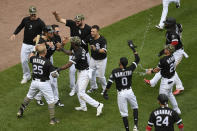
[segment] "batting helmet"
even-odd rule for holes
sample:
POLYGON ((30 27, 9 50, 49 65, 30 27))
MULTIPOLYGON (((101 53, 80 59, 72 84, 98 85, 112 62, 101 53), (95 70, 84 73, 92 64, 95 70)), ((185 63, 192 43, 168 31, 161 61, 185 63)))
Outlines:
POLYGON ((121 59, 120 57, 120 62, 125 69, 128 63, 128 59, 126 57, 122 57, 121 59))
POLYGON ((53 33, 54 31, 51 25, 46 25, 43 30, 43 32, 48 33, 53 33))
POLYGON ((37 11, 35 6, 30 6, 29 11, 29 12, 31 15, 36 14, 37 11))
POLYGON ((176 24, 176 19, 171 17, 168 17, 166 20, 165 22, 164 20, 165 26, 166 29, 174 27, 176 24))
POLYGON ((164 94, 159 94, 159 97, 158 95, 157 99, 162 105, 166 105, 168 102, 168 97, 164 94))
POLYGON ((76 46, 80 46, 81 45, 81 41, 80 37, 76 36, 70 38, 70 42, 75 44, 76 46))
POLYGON ((175 47, 173 45, 169 44, 165 46, 165 50, 166 48, 171 54, 174 53, 175 49, 175 47))

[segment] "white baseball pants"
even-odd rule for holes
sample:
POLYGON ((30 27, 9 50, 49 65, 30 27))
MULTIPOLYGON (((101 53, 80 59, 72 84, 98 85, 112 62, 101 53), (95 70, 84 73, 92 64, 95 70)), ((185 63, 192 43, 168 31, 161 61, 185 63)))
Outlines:
MULTIPOLYGON (((69 72, 70 84, 70 88, 74 90, 76 89, 76 86, 75 81, 76 83, 75 77, 76 69, 74 64, 69 68, 69 72)), ((90 57, 89 53, 86 53, 87 59, 89 64, 90 58, 90 57)), ((69 56, 69 60, 73 59, 72 58, 72 56, 69 56)))
POLYGON ((104 91, 105 89, 107 84, 105 76, 105 71, 107 62, 107 58, 106 58, 102 60, 94 60, 91 56, 90 61, 90 74, 91 78, 90 81, 90 85, 92 89, 97 89, 98 87, 96 81, 96 77, 98 77, 104 91))
POLYGON ((137 102, 136 97, 133 92, 132 89, 124 89, 126 90, 118 91, 117 96, 118 105, 120 113, 122 117, 127 117, 128 115, 128 103, 129 103, 132 109, 138 109, 138 105, 137 102))
POLYGON ((54 101, 54 97, 50 82, 51 81, 41 82, 38 80, 32 80, 32 82, 30 86, 29 90, 27 94, 27 96, 29 99, 33 99, 36 94, 40 91, 43 95, 45 99, 48 104, 52 104, 56 101, 54 101))
POLYGON ((174 110, 179 114, 181 114, 181 112, 179 108, 176 100, 172 92, 173 86, 175 82, 175 77, 174 75, 171 79, 163 78, 163 76, 161 80, 159 94, 166 94, 168 98, 171 103, 174 110))
POLYGON ((168 7, 170 3, 180 3, 180 0, 163 0, 162 5, 163 3, 163 8, 161 17, 159 25, 160 27, 164 27, 164 23, 163 23, 166 19, 168 12, 168 7))
POLYGON ((88 95, 86 93, 86 89, 88 85, 89 81, 89 70, 81 70, 83 71, 78 71, 77 74, 77 93, 79 102, 81 107, 86 107, 86 103, 90 104, 92 106, 97 108, 99 104, 99 102, 95 100, 88 95))
POLYGON ((26 79, 30 79, 31 77, 31 75, 28 63, 30 53, 33 51, 35 46, 31 45, 29 45, 24 43, 22 44, 21 53, 21 61, 23 72, 23 79, 26 78, 26 79))

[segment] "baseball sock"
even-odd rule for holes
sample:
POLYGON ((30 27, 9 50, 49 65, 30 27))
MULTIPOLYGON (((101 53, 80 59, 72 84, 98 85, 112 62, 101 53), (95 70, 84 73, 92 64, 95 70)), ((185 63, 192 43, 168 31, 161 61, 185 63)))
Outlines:
POLYGON ((129 126, 127 117, 122 117, 123 121, 126 131, 129 131, 129 126))
POLYGON ((134 121, 134 125, 138 126, 138 109, 133 109, 133 113, 134 121))
POLYGON ((51 119, 55 117, 55 109, 54 104, 48 104, 48 107, 50 118, 51 119))
POLYGON ((21 106, 23 110, 24 110, 29 103, 30 103, 31 99, 30 100, 27 96, 26 98, 25 96, 23 104, 21 106))

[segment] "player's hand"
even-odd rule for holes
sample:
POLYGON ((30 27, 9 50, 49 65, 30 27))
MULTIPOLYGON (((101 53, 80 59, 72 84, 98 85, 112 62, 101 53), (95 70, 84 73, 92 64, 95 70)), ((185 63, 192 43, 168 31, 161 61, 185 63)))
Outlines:
POLYGON ((148 69, 146 69, 146 74, 150 75, 151 73, 152 75, 152 70, 154 69, 150 68, 148 69))
POLYGON ((16 36, 14 33, 10 38, 10 40, 15 40, 16 36))
POLYGON ((68 37, 63 37, 62 44, 63 46, 67 44, 69 42, 70 38, 68 37))
POLYGON ((93 45, 90 45, 91 49, 95 51, 96 49, 97 48, 93 45))
POLYGON ((57 15, 58 13, 55 11, 52 12, 53 15, 57 15))
POLYGON ((55 49, 59 51, 62 47, 62 44, 61 43, 57 43, 56 46, 57 48, 55 49))
POLYGON ((54 79, 55 78, 59 77, 59 74, 57 70, 56 70, 52 72, 51 71, 51 75, 54 79))
POLYGON ((128 40, 128 44, 130 48, 134 51, 136 50, 134 49, 138 47, 134 45, 132 40, 128 40))
POLYGON ((106 89, 105 92, 103 94, 104 99, 108 100, 109 99, 106 89))

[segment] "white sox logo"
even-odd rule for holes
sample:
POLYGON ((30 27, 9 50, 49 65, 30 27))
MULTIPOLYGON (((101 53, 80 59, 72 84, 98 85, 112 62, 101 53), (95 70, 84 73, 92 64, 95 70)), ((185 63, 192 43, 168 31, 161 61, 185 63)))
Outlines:
POLYGON ((29 28, 30 31, 32 29, 32 25, 30 25, 29 28))
POLYGON ((79 28, 79 33, 81 36, 81 30, 79 28))
POLYGON ((96 49, 100 49, 100 44, 98 43, 96 43, 96 49))

